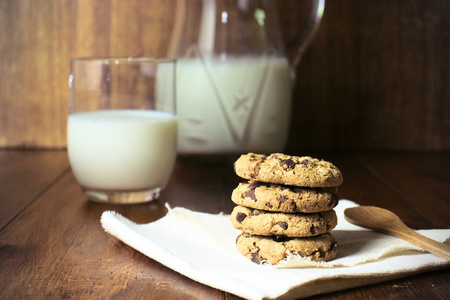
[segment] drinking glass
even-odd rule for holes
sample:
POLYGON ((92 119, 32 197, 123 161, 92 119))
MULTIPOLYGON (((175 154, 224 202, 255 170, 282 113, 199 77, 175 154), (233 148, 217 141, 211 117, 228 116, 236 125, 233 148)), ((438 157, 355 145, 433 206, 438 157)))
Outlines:
POLYGON ((69 111, 67 131, 69 160, 74 176, 89 199, 98 202, 127 204, 147 202, 158 198, 170 178, 176 158, 177 150, 177 120, 175 108, 175 59, 127 58, 75 58, 70 60, 71 70, 69 81, 69 111))

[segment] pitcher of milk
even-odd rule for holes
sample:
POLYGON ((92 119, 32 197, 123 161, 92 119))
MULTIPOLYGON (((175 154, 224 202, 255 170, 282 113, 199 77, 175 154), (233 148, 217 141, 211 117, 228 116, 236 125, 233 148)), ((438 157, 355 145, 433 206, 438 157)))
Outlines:
POLYGON ((178 0, 176 4, 175 19, 168 56, 177 56, 177 106, 179 125, 178 149, 180 154, 220 154, 254 152, 263 153, 282 152, 287 141, 290 117, 293 75, 301 55, 317 28, 324 10, 324 0, 303 0, 299 14, 301 26, 298 31, 294 49, 288 49, 284 46, 278 20, 277 6, 283 3, 275 0, 178 0))

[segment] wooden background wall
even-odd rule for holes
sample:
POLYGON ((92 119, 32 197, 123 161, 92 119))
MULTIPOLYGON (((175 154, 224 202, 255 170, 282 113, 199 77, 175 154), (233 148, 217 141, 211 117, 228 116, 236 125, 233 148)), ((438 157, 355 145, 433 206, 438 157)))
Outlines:
MULTIPOLYGON (((450 145, 450 0, 408 0, 390 1, 368 0, 327 0, 322 26, 300 63, 294 95, 295 102, 289 148, 297 150, 317 149, 324 150, 388 150, 411 151, 449 151, 450 145)), ((174 14, 174 0, 0 0, 0 148, 18 147, 31 148, 64 148, 66 144, 66 123, 68 91, 69 58, 79 56, 162 56, 166 55, 174 14)), ((295 30, 292 21, 295 16, 296 0, 280 0, 283 25, 286 37, 295 30)))

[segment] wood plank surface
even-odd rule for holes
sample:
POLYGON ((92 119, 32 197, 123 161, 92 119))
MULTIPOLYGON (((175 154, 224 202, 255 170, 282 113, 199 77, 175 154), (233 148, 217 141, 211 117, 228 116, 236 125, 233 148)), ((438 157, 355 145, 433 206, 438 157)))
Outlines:
MULTIPOLYGON (((71 172, 64 172, 48 186, 43 185, 39 194, 4 227, 0 231, 0 299, 23 298, 112 298, 147 299, 239 299, 235 296, 193 281, 148 258, 104 232, 98 220, 104 210, 114 210, 138 223, 148 223, 163 217, 166 212, 165 203, 207 213, 230 213, 234 205, 230 199, 231 191, 241 180, 234 174, 231 162, 236 158, 232 157, 213 164, 180 157, 168 186, 158 201, 137 205, 109 205, 93 203, 86 199, 71 172)), ((317 152, 310 155, 333 161, 344 174, 344 183, 339 190, 340 197, 350 199, 364 205, 377 205, 394 211, 410 226, 416 229, 427 228, 450 228, 448 200, 450 169, 443 167, 449 164, 450 156, 445 154, 340 153, 317 152)), ((369 286, 333 293, 316 297, 322 299, 380 299, 417 298, 447 299, 450 292, 450 269, 445 269, 369 286)), ((23 158, 23 152, 7 151, 2 154, 2 162, 9 161, 11 169, 23 158)), ((42 168, 40 152, 34 152, 36 156, 27 159, 30 174, 42 168)), ((8 199, 0 196, 0 205, 7 208, 13 204, 8 199)), ((5 178, 15 170, 0 168, 0 177, 5 178)), ((19 178, 19 182, 33 178, 40 183, 39 175, 19 178)))
POLYGON ((0 210, 0 229, 2 228, 17 215, 28 205, 40 196, 40 194, 56 182, 61 175, 69 170, 69 164, 66 151, 39 151, 41 152, 28 151, 0 150, 0 201, 4 204, 0 210))
MULTIPOLYGON (((450 95, 449 82, 450 2, 446 0, 403 0, 397 1, 355 0, 327 1, 322 24, 310 47, 305 54, 299 67, 294 94, 289 150, 380 150, 433 151, 450 150, 450 95)), ((103 1, 73 0, 50 1, 46 0, 2 0, 0 4, 0 147, 53 148, 64 148, 66 144, 66 129, 68 92, 69 58, 80 56, 166 56, 175 14, 175 0, 107 0, 103 1)), ((296 17, 301 6, 297 0, 279 1, 282 29, 287 42, 296 31, 296 17)))
POLYGON ((162 216, 166 212, 162 202, 155 202, 148 205, 124 206, 120 207, 91 203, 86 200, 70 172, 64 176, 57 185, 36 201, 0 235, 2 270, 2 283, 1 298, 11 296, 20 297, 58 298, 91 297, 95 298, 106 297, 116 297, 133 299, 150 297, 154 299, 161 299, 168 295, 174 295, 173 299, 195 299, 215 296, 219 298, 222 293, 205 287, 163 267, 108 235, 102 229, 99 221, 101 213, 108 209, 113 209, 136 221, 151 222, 162 216))

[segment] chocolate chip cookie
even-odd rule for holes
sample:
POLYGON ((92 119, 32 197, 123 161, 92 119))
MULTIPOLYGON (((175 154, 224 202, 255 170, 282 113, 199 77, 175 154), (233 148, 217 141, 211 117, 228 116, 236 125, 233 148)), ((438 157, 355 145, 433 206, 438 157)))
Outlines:
POLYGON ((331 163, 326 161, 321 160, 307 156, 300 157, 287 155, 279 153, 275 153, 268 156, 260 154, 250 153, 241 156, 234 164, 235 171, 237 175, 245 179, 277 184, 307 187, 335 187, 341 185, 343 181, 343 177, 339 169, 331 163))
POLYGON ((312 213, 330 210, 336 206, 338 202, 337 187, 323 188, 308 188, 261 183, 261 182, 250 181, 245 183, 240 183, 237 188, 233 191, 231 198, 233 202, 239 205, 263 210, 281 212, 295 213, 299 212, 304 213, 312 213))
POLYGON ((312 261, 328 261, 334 259, 337 254, 337 242, 335 238, 332 234, 328 233, 314 237, 302 238, 272 237, 265 237, 253 235, 246 233, 241 233, 236 240, 237 248, 240 253, 248 258, 252 261, 259 264, 265 262, 267 262, 274 265, 278 263, 290 254, 301 256, 312 261))
POLYGON ((337 217, 334 210, 308 214, 302 214, 270 212, 262 210, 254 209, 242 206, 236 206, 233 210, 230 217, 233 227, 242 231, 256 235, 268 236, 273 235, 280 235, 290 237, 306 237, 315 236, 331 231, 337 224, 337 217))

